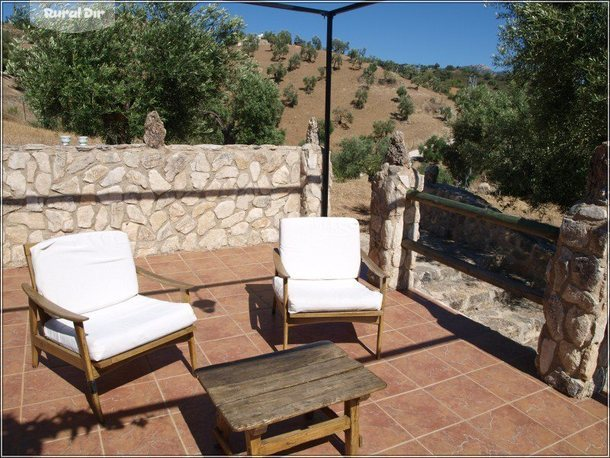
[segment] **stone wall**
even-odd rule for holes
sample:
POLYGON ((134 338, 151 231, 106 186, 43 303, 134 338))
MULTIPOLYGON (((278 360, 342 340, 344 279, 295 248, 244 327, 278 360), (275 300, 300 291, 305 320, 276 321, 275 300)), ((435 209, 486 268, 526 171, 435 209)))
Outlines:
POLYGON ((199 145, 173 145, 155 149, 139 144, 130 145, 73 147, 37 145, 4 146, 2 161, 3 210, 4 222, 2 227, 3 267, 14 267, 24 265, 22 245, 27 242, 37 242, 62 234, 99 230, 123 230, 129 235, 136 256, 140 256, 184 250, 210 250, 228 246, 244 246, 277 241, 280 218, 319 215, 321 194, 321 151, 318 145, 291 146, 199 145))
MULTIPOLYGON (((425 204, 421 209, 421 230, 432 236, 447 240, 451 240, 480 252, 493 253, 493 265, 488 268, 503 270, 531 282, 534 287, 545 288, 545 274, 547 265, 555 251, 555 245, 542 238, 531 236, 480 220, 449 212, 425 204)), ((498 211, 485 200, 465 190, 450 185, 430 183, 426 180, 424 191, 442 197, 482 208, 498 211)))
POLYGON ((388 287, 403 290, 407 289, 413 285, 412 269, 415 261, 415 254, 402 248, 402 239, 419 240, 419 203, 405 199, 407 190, 411 189, 422 190, 424 178, 410 165, 404 143, 402 132, 396 132, 392 135, 386 160, 381 169, 374 177, 371 184, 370 227, 369 257, 388 275, 388 287))
POLYGON ((579 398, 591 396, 594 391, 601 390, 606 382, 608 366, 607 328, 608 316, 608 211, 608 185, 607 181, 608 155, 608 145, 604 144, 597 148, 593 156, 588 183, 587 198, 583 201, 573 206, 563 219, 556 253, 549 264, 548 273, 548 286, 545 294, 543 307, 546 321, 540 334, 536 364, 540 375, 545 381, 566 394, 579 398))

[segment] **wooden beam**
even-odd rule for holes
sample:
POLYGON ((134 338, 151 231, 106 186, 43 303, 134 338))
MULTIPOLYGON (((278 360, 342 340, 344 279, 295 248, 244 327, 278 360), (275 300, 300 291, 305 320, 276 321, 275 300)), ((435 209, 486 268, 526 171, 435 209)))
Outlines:
POLYGON ((346 430, 350 428, 351 422, 349 417, 343 415, 336 418, 312 425, 304 429, 287 432, 264 440, 263 438, 260 449, 263 455, 270 455, 291 448, 304 443, 309 442, 335 434, 346 430))
POLYGON ((505 214, 500 212, 471 205, 427 193, 414 190, 409 190, 406 194, 406 198, 453 213, 459 214, 476 219, 486 221, 531 235, 544 238, 556 243, 559 236, 559 228, 548 224, 541 223, 536 221, 505 214))
POLYGON ((404 248, 420 253, 425 256, 466 274, 484 281, 519 296, 521 296, 539 304, 542 304, 544 292, 539 289, 531 287, 522 282, 510 278, 481 268, 477 266, 448 255, 439 250, 436 250, 425 245, 423 243, 405 239, 402 244, 404 248))

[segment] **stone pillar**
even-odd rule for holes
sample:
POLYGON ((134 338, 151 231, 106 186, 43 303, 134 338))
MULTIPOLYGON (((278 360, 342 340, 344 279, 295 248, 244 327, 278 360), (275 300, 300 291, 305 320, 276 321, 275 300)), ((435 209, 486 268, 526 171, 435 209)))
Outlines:
POLYGON ((420 174, 411 167, 406 150, 403 137, 401 132, 395 132, 391 138, 391 143, 388 154, 380 172, 372 179, 370 235, 369 257, 389 275, 388 286, 392 288, 406 289, 412 281, 410 273, 414 259, 414 254, 402 249, 401 244, 404 236, 414 240, 419 239, 419 208, 417 203, 404 199, 408 189, 423 189, 423 180, 420 174))
POLYGON ((590 397, 594 391, 600 390, 605 382, 608 363, 606 334, 608 306, 607 300, 608 260, 608 217, 607 213, 608 197, 607 175, 608 159, 608 144, 597 147, 593 155, 588 180, 587 195, 584 201, 574 205, 564 217, 561 227, 556 251, 547 268, 547 284, 543 307, 546 321, 540 334, 536 364, 539 374, 546 382, 567 395, 578 398, 590 397))
POLYGON ((302 188, 301 201, 301 216, 321 216, 322 182, 322 151, 319 144, 318 133, 318 126, 315 118, 310 118, 306 135, 306 143, 302 146, 301 163, 301 184, 302 188))

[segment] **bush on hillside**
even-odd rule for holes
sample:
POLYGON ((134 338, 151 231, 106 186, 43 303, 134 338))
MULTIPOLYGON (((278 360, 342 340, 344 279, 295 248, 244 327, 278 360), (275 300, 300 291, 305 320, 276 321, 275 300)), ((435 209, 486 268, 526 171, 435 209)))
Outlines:
POLYGON ((277 83, 281 82, 286 75, 288 70, 284 67, 282 63, 275 63, 267 67, 267 75, 271 76, 272 79, 277 83))
POLYGON ((314 49, 318 51, 322 49, 322 43, 319 37, 315 36, 313 36, 311 40, 311 43, 314 49))
POLYGON ((317 51, 315 48, 311 43, 308 43, 302 47, 300 53, 302 60, 308 62, 312 63, 316 61, 317 55, 317 51))
POLYGON ((317 78, 314 76, 310 76, 308 77, 304 77, 303 80, 304 86, 304 90, 307 94, 311 94, 313 92, 317 82, 317 78))
POLYGON ((410 115, 414 113, 415 109, 413 101, 409 95, 404 95, 406 96, 399 97, 398 106, 398 115, 401 120, 407 121, 410 115))
POLYGON ((336 53, 343 54, 349 49, 349 42, 345 42, 337 38, 336 38, 332 40, 332 51, 336 53))
POLYGON ((368 88, 364 86, 357 89, 355 96, 351 103, 355 108, 360 109, 364 108, 365 105, 368 99, 368 88))
POLYGON ((370 63, 365 69, 360 77, 361 81, 370 86, 374 84, 375 80, 375 73, 377 69, 377 65, 373 63, 370 63))
POLYGON ((403 97, 407 95, 407 90, 402 84, 396 91, 397 94, 399 98, 403 97))
POLYGON ((340 54, 333 54, 332 59, 332 69, 334 70, 338 70, 341 68, 343 61, 342 55, 340 54))
POLYGON ((258 50, 259 46, 259 39, 257 35, 253 34, 247 34, 242 41, 242 45, 241 47, 243 51, 247 54, 251 56, 258 50))
POLYGON ((277 41, 272 45, 272 60, 276 61, 283 60, 285 57, 289 52, 289 48, 288 44, 277 41))
POLYGON ((306 42, 305 40, 298 35, 296 35, 293 42, 294 45, 303 46, 306 42))
POLYGON ((292 84, 290 84, 283 90, 284 102, 285 106, 293 107, 297 106, 298 102, 298 94, 295 88, 292 84))
POLYGON ((397 80, 394 74, 388 70, 384 70, 382 79, 380 79, 380 83, 383 84, 387 85, 391 85, 395 84, 397 80))
POLYGON ((320 80, 325 79, 326 73, 326 68, 325 66, 321 66, 317 68, 319 75, 318 80, 320 80))
POLYGON ((372 137, 378 140, 390 135, 395 129, 396 124, 394 120, 390 119, 384 121, 380 120, 373 122, 373 128, 372 137))
POLYGON ((288 65, 288 71, 292 71, 300 67, 301 62, 301 58, 299 54, 295 53, 289 58, 288 65))
POLYGON ((338 107, 333 110, 333 122, 337 125, 343 127, 344 129, 348 129, 353 121, 353 115, 349 109, 338 107))
POLYGON ((435 163, 440 163, 444 160, 447 150, 449 146, 446 141, 446 140, 433 134, 425 143, 419 145, 418 149, 420 153, 423 157, 426 162, 435 163))

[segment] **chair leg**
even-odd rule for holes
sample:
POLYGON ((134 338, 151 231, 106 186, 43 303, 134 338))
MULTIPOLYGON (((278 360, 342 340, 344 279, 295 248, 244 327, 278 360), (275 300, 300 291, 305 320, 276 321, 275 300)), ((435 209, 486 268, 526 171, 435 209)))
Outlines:
POLYGON ((39 361, 41 353, 41 350, 39 349, 32 343, 31 347, 32 359, 32 367, 36 369, 39 365, 39 361))
POLYGON ((379 316, 378 330, 377 341, 376 354, 376 358, 379 359, 381 358, 382 339, 383 325, 383 316, 379 316))
POLYGON ((287 349, 288 341, 288 335, 289 327, 287 322, 285 318, 284 322, 283 343, 283 350, 285 350, 287 349))
POLYGON ((99 398, 99 393, 98 393, 96 380, 88 380, 87 387, 87 399, 93 412, 98 420, 100 424, 104 425, 104 419, 99 398))
POLYGON ((194 377, 195 375, 195 369, 197 368, 197 364, 196 347, 195 343, 194 334, 188 341, 188 345, 191 364, 191 373, 194 377))

